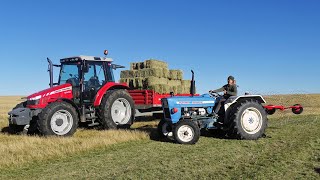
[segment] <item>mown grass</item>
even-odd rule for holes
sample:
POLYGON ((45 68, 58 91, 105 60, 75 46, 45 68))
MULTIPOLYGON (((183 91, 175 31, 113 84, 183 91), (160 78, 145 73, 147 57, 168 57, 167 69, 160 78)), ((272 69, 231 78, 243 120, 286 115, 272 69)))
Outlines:
POLYGON ((208 136, 202 136, 197 144, 192 146, 178 145, 167 141, 159 140, 154 133, 158 121, 135 123, 133 127, 138 130, 129 132, 115 131, 80 130, 73 138, 52 138, 9 136, 4 134, 0 135, 0 143, 6 145, 0 146, 1 154, 0 164, 6 158, 7 164, 0 165, 0 179, 12 178, 17 179, 135 179, 226 179, 319 179, 320 157, 320 111, 316 111, 320 103, 313 102, 309 107, 315 110, 309 110, 307 101, 298 98, 294 101, 305 101, 306 110, 304 114, 298 116, 285 112, 279 112, 270 117, 269 126, 266 135, 268 136, 257 141, 244 141, 216 138, 208 136), (122 133, 129 133, 132 138, 127 141, 121 141, 122 133), (99 143, 104 140, 113 136, 115 140, 109 144, 99 143), (19 151, 15 151, 15 145, 23 144, 19 151), (90 143, 83 150, 81 143, 90 143), (24 150, 24 156, 16 155, 24 150), (19 160, 25 156, 30 156, 30 158, 19 160), (49 153, 54 149, 59 153, 49 153), (91 141, 96 141, 95 145, 91 145, 91 141), (150 134, 150 138, 147 137, 146 132, 150 134), (75 148, 69 152, 65 150, 75 148), (25 140, 30 143, 23 143, 25 140), (9 158, 10 156, 19 158, 9 158), (138 137, 134 136, 135 132, 138 137))
MULTIPOLYGON (((66 138, 52 137, 27 136, 15 135, 9 135, 6 133, 0 133, 0 168, 15 167, 22 166, 23 164, 35 161, 42 161, 50 159, 61 158, 77 153, 83 152, 117 143, 137 140, 148 139, 148 134, 144 132, 132 130, 129 131, 123 130, 102 131, 94 130, 79 129, 73 137, 66 138)), ((14 106, 21 101, 19 97, 0 97, 0 130, 9 125, 8 124, 7 120, 8 116, 7 113, 14 106)))

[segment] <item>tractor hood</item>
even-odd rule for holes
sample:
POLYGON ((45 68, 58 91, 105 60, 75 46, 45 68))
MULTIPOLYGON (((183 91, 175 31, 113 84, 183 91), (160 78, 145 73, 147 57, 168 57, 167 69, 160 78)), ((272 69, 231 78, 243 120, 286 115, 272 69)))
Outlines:
POLYGON ((189 96, 183 97, 185 96, 177 96, 166 98, 167 102, 170 104, 174 104, 178 106, 189 107, 195 107, 210 106, 214 106, 216 102, 216 98, 211 96, 208 94, 202 94, 204 95, 196 96, 192 96, 194 97, 189 96))
POLYGON ((49 88, 33 94, 27 97, 27 106, 30 108, 43 108, 49 103, 57 100, 58 99, 64 98, 65 99, 71 99, 73 98, 72 91, 72 85, 70 84, 63 84, 61 85, 55 86, 51 88, 49 88))

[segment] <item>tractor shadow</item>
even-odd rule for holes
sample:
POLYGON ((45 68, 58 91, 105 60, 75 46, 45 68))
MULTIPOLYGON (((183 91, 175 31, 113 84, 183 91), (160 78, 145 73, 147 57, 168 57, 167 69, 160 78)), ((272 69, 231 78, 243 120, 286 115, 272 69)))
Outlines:
POLYGON ((131 130, 136 131, 134 130, 145 132, 148 134, 149 134, 150 140, 155 141, 161 142, 174 143, 173 141, 167 138, 164 138, 160 137, 157 131, 157 127, 155 127, 151 125, 147 125, 140 127, 139 127, 131 130))
POLYGON ((9 127, 3 127, 1 130, 1 134, 10 134, 10 132, 9 127))
POLYGON ((320 175, 320 168, 314 168, 314 171, 320 175))

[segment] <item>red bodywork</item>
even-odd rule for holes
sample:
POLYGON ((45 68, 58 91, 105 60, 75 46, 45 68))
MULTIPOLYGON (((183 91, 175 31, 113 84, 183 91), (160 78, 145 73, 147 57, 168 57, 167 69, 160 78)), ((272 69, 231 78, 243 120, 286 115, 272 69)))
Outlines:
MULTIPOLYGON (((144 109, 156 107, 160 107, 162 106, 161 99, 164 98, 171 97, 171 95, 169 94, 160 94, 152 90, 128 90, 129 93, 133 99, 135 103, 136 108, 139 109, 144 109)), ((191 96, 191 94, 176 94, 173 96, 191 96)), ((194 95, 197 96, 199 96, 199 94, 194 95)))
MULTIPOLYGON (((39 99, 39 103, 34 105, 27 105, 28 108, 33 109, 41 109, 45 108, 48 104, 54 102, 58 100, 65 99, 71 100, 73 99, 72 86, 71 84, 64 84, 56 86, 55 86, 51 88, 38 92, 27 97, 29 101, 30 100, 35 99, 39 99)), ((100 104, 104 94, 110 89, 126 89, 130 88, 125 84, 121 83, 109 82, 110 83, 106 83, 103 87, 99 89, 96 95, 94 102, 94 106, 99 106, 100 104)))
POLYGON ((27 105, 28 108, 32 109, 36 109, 40 108, 41 109, 46 107, 49 103, 57 101, 59 99, 72 99, 73 97, 71 84, 64 84, 50 88, 44 90, 31 95, 27 97, 29 101, 29 99, 38 98, 40 98, 39 103, 35 105, 27 105))

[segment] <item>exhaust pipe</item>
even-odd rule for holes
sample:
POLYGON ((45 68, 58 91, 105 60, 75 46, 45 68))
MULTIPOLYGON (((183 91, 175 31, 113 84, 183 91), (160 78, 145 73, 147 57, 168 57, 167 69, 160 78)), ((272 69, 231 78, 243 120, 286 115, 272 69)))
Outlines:
POLYGON ((192 96, 192 98, 195 94, 195 83, 194 76, 194 72, 195 71, 191 70, 192 76, 191 84, 190 93, 192 96))
POLYGON ((50 87, 53 87, 53 66, 52 62, 48 57, 47 60, 49 65, 48 66, 48 70, 50 78, 50 87))

